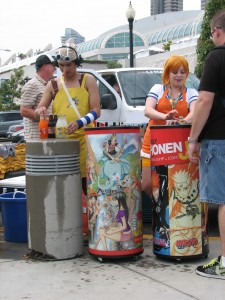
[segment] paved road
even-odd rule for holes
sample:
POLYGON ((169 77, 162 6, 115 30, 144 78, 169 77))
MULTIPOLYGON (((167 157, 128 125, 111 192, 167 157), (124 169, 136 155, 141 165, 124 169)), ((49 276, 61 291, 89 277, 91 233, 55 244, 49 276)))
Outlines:
MULTIPOLYGON (((144 238, 144 253, 138 257, 116 260, 106 260, 102 263, 97 259, 88 254, 88 247, 85 246, 84 253, 81 257, 74 259, 49 262, 34 260, 23 259, 24 254, 28 252, 27 244, 17 244, 4 242, 1 237, 0 244, 0 300, 18 300, 22 299, 43 300, 59 300, 63 299, 68 300, 91 300, 95 299, 104 300, 146 299, 171 300, 169 299, 190 300, 196 299, 203 300, 220 300, 224 299, 225 284, 223 280, 208 279, 199 276, 195 274, 195 269, 197 265, 207 262, 205 258, 186 260, 179 262, 155 257, 152 251, 152 239, 148 238, 144 238)), ((219 239, 214 239, 210 241, 210 253, 208 259, 211 259, 218 254, 219 244, 219 239)))
POLYGON ((109 260, 105 259, 102 263, 97 259, 89 255, 87 244, 84 248, 84 253, 81 257, 74 259, 48 262, 23 258, 25 254, 29 253, 28 245, 25 243, 13 243, 5 242, 3 238, 3 228, 0 228, 0 300, 20 300, 24 299, 39 300, 91 300, 95 299, 102 300, 152 299, 165 300, 175 299, 184 300, 220 300, 224 299, 225 283, 223 280, 219 280, 204 278, 195 274, 195 270, 196 266, 207 262, 219 254, 220 250, 220 242, 218 237, 217 212, 216 208, 210 208, 209 218, 210 240, 210 251, 207 259, 203 258, 195 258, 188 260, 179 261, 156 257, 153 253, 152 246, 151 223, 144 223, 144 254, 130 258, 115 260, 109 260))

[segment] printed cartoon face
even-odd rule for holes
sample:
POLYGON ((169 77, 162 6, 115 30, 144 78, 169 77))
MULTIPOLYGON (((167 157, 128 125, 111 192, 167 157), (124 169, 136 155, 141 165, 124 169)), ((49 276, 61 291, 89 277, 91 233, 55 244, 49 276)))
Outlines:
POLYGON ((115 136, 113 136, 111 140, 111 144, 116 145, 117 145, 117 137, 115 136))
POLYGON ((110 200, 110 204, 113 208, 114 207, 118 206, 118 200, 112 197, 111 202, 110 200))
POLYGON ((174 185, 174 186, 177 196, 180 200, 184 199, 188 199, 187 198, 190 193, 191 189, 191 179, 190 175, 187 171, 181 170, 178 172, 177 172, 173 175, 174 185))
POLYGON ((159 198, 159 188, 153 188, 152 193, 152 194, 154 198, 155 202, 158 202, 159 198))
POLYGON ((89 207, 94 207, 96 204, 97 200, 97 196, 93 196, 89 197, 88 203, 89 207))
POLYGON ((179 195, 181 199, 183 198, 187 198, 189 194, 191 187, 188 183, 189 182, 178 182, 180 183, 175 183, 175 188, 177 195, 179 195))

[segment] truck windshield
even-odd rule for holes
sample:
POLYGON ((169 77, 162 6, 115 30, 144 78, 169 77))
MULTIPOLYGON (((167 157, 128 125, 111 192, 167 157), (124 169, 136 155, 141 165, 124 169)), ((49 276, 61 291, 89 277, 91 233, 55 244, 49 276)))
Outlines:
POLYGON ((145 105, 145 100, 147 96, 149 91, 152 87, 153 85, 157 84, 161 84, 161 82, 162 70, 158 70, 156 69, 154 70, 140 70, 122 71, 118 73, 119 81, 120 81, 124 96, 128 105, 133 106, 141 106, 145 105))
MULTIPOLYGON (((161 79, 162 75, 162 69, 153 69, 151 70, 136 70, 124 71, 118 72, 118 75, 121 87, 123 91, 124 96, 128 105, 133 106, 144 106, 147 95, 151 88, 156 84, 160 84, 162 83, 161 79)), ((194 88, 198 90, 199 81, 197 77, 193 74, 189 74, 187 82, 187 86, 194 88)))

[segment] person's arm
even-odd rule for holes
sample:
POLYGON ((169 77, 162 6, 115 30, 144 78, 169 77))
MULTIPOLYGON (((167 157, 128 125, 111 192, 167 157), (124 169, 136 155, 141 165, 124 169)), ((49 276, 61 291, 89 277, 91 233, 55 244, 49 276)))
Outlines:
POLYGON ((86 80, 85 87, 87 90, 89 94, 89 99, 90 111, 95 111, 97 115, 97 117, 100 117, 101 108, 100 107, 100 99, 99 92, 96 80, 95 79, 92 75, 88 74, 87 75, 86 80))
POLYGON ((195 163, 199 163, 200 153, 200 145, 198 141, 199 136, 203 129, 207 121, 211 111, 213 104, 215 93, 218 89, 218 85, 220 77, 221 62, 219 58, 218 60, 219 54, 218 50, 212 50, 206 57, 204 65, 201 79, 199 88, 200 90, 198 99, 195 108, 193 116, 192 125, 189 140, 188 151, 188 155, 191 162, 195 163))
POLYGON ((144 114, 147 117, 151 119, 156 119, 154 118, 155 114, 157 116, 162 113, 157 112, 155 108, 157 103, 157 100, 155 98, 151 97, 147 97, 145 105, 144 114))
POLYGON ((157 100, 156 99, 152 97, 148 97, 146 100, 146 103, 144 112, 145 116, 153 120, 167 120, 174 119, 174 114, 177 113, 177 110, 174 109, 168 112, 167 114, 163 113, 160 112, 155 109, 157 102, 157 100))
POLYGON ((167 113, 167 114, 157 111, 156 107, 159 99, 163 94, 164 90, 164 86, 161 84, 155 84, 151 89, 146 100, 145 108, 144 112, 145 116, 153 120, 169 120, 174 119, 174 114, 177 113, 177 110, 172 110, 167 113))
POLYGON ((44 114, 45 115, 47 114, 47 110, 50 105, 54 95, 54 92, 51 81, 49 81, 46 86, 44 90, 44 92, 40 102, 38 105, 38 106, 34 113, 34 116, 36 120, 39 120, 40 114, 44 114))
POLYGON ((86 76, 85 89, 88 91, 89 95, 89 104, 90 110, 88 114, 80 119, 76 120, 68 125, 67 130, 68 134, 72 133, 76 130, 94 121, 98 118, 99 118, 101 109, 100 106, 100 99, 99 92, 96 80, 95 79, 92 75, 88 74, 86 76))
POLYGON ((21 116, 24 117, 28 118, 34 121, 35 121, 34 114, 35 108, 36 110, 38 100, 39 100, 40 95, 37 88, 33 82, 28 82, 23 88, 21 93, 21 97, 20 112, 21 116))
POLYGON ((33 121, 37 121, 35 117, 34 116, 35 109, 33 107, 29 106, 25 106, 21 105, 20 108, 20 113, 22 117, 25 117, 31 119, 33 121))
POLYGON ((188 103, 190 102, 189 107, 189 112, 187 116, 182 119, 186 122, 185 123, 191 124, 192 122, 193 115, 195 108, 196 102, 198 98, 199 94, 198 93, 195 89, 187 89, 187 91, 186 95, 188 103))
POLYGON ((203 91, 200 91, 198 101, 196 102, 195 109, 193 114, 193 118, 190 135, 189 139, 188 152, 189 157, 190 161, 194 163, 198 163, 199 160, 200 148, 198 141, 199 136, 209 116, 213 103, 215 93, 203 91))
POLYGON ((188 115, 183 119, 187 124, 191 124, 192 123, 193 115, 195 109, 196 103, 196 101, 192 101, 190 104, 189 111, 188 115))

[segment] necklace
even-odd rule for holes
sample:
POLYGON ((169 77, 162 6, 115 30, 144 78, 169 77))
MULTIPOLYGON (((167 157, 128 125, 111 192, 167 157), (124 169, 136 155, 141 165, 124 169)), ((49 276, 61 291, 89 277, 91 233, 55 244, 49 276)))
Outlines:
POLYGON ((181 91, 179 92, 177 97, 174 99, 170 97, 172 96, 170 96, 172 92, 170 85, 168 88, 168 94, 170 103, 172 110, 175 108, 178 101, 181 95, 181 91))

